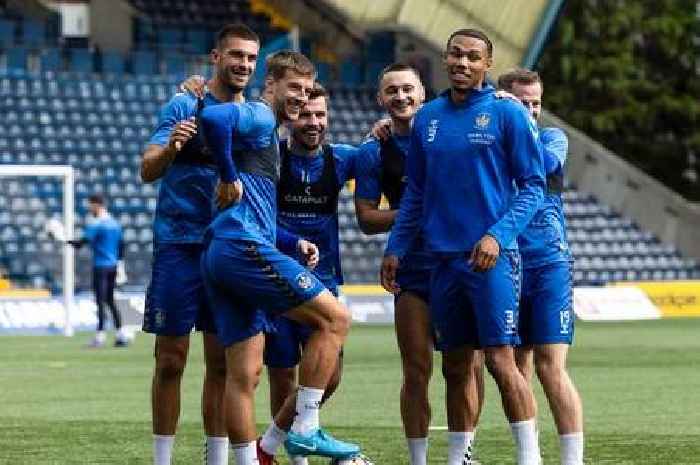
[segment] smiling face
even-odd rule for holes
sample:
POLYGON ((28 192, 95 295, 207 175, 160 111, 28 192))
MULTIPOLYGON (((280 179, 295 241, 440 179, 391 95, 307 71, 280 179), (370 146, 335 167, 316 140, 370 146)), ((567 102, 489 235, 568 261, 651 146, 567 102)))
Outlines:
POLYGON ((384 74, 379 83, 378 102, 390 115, 392 119, 403 120, 411 120, 418 110, 424 99, 424 89, 415 71, 411 70, 402 70, 398 71, 391 71, 384 74))
POLYGON ((259 43, 254 40, 245 39, 233 36, 229 36, 221 41, 219 45, 212 52, 212 61, 215 66, 218 79, 236 93, 241 92, 247 85, 255 69, 259 51, 259 43))
POLYGON ((273 107, 275 112, 282 121, 294 121, 298 119, 302 109, 305 105, 314 86, 314 75, 302 75, 292 69, 287 69, 284 74, 280 79, 271 78, 271 85, 273 93, 273 107))
POLYGON ((536 120, 539 118, 541 112, 542 94, 543 92, 541 82, 526 83, 514 82, 512 85, 511 93, 523 103, 532 117, 536 120))
POLYGON ((455 35, 449 42, 443 58, 443 62, 447 72, 451 85, 452 90, 459 93, 464 93, 474 88, 480 88, 485 80, 486 74, 492 64, 492 59, 488 51, 488 47, 485 41, 481 39, 469 36, 461 35, 455 35))
POLYGON ((293 140, 309 151, 317 149, 324 141, 328 124, 328 114, 326 97, 320 96, 309 100, 301 110, 297 119, 291 123, 292 133, 293 140))

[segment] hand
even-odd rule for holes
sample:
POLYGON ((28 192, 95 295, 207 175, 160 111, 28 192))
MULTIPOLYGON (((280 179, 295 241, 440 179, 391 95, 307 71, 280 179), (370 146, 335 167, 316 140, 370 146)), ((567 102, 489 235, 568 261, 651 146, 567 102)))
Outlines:
POLYGON ((168 143, 168 147, 172 149, 176 152, 179 152, 187 141, 191 139, 196 134, 197 130, 194 116, 176 124, 170 136, 168 143))
POLYGON ((494 96, 499 99, 510 99, 515 101, 520 102, 520 101, 516 96, 511 93, 504 90, 499 90, 495 92, 494 96))
POLYGON ((297 249, 303 258, 306 266, 310 269, 314 269, 318 265, 320 254, 317 246, 313 243, 304 239, 300 239, 297 245, 297 249))
POLYGON ((382 263, 380 271, 380 281, 385 290, 393 294, 400 292, 400 288, 396 282, 396 274, 400 266, 398 257, 389 255, 384 257, 382 263))
POLYGON ((206 90, 206 80, 203 76, 199 75, 194 75, 187 78, 179 87, 180 91, 184 93, 189 93, 200 99, 204 97, 206 90))
POLYGON ((392 134, 393 125, 391 119, 387 118, 385 119, 381 119, 376 122, 369 133, 377 139, 382 141, 386 140, 390 138, 392 134))
POLYGON ((223 209, 231 205, 231 204, 240 202, 243 194, 243 186, 240 180, 229 183, 223 182, 219 182, 216 189, 216 204, 219 209, 223 209))
POLYGON ((482 237, 476 244, 473 249, 469 259, 469 263, 474 271, 481 272, 485 272, 494 267, 498 259, 500 252, 500 247, 495 238, 487 234, 482 237))

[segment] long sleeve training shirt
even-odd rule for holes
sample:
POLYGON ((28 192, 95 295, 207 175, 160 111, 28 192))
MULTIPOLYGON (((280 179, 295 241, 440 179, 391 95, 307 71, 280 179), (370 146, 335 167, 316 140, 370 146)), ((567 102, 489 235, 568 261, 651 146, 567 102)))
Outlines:
POLYGON ((517 237, 530 221, 542 202, 545 183, 543 163, 537 128, 522 105, 508 99, 496 99, 491 85, 472 90, 464 103, 458 105, 452 102, 448 91, 426 105, 417 113, 412 130, 408 159, 408 188, 402 199, 396 223, 393 227, 385 255, 395 255, 401 258, 406 254, 416 234, 422 231, 427 251, 438 253, 460 253, 470 251, 485 234, 493 236, 502 248, 517 248, 517 237))

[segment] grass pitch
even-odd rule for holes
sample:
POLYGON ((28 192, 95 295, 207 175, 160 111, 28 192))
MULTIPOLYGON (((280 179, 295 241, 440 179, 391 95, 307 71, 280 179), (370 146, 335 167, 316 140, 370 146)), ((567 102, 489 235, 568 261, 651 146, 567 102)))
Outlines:
MULTIPOLYGON (((91 335, 84 333, 73 338, 0 336, 0 464, 56 465, 91 464, 150 464, 151 444, 149 391, 152 366, 152 336, 139 335, 131 348, 90 350, 82 348, 91 335)), ((700 319, 620 323, 577 324, 576 342, 570 357, 570 369, 583 398, 586 427, 586 464, 700 464, 700 319)), ((399 359, 391 326, 354 326, 346 350, 345 376, 340 389, 322 412, 322 423, 341 438, 359 442, 377 465, 404 464, 408 463, 399 415, 398 398, 401 377, 399 359)), ((201 338, 195 335, 183 387, 182 415, 174 453, 174 464, 202 464, 203 444, 199 403, 202 375, 201 338)), ((513 445, 494 384, 489 380, 486 403, 477 437, 477 451, 483 464, 513 464, 513 445)), ((540 436, 545 464, 558 464, 558 439, 539 385, 536 390, 540 408, 540 436)), ((445 389, 439 375, 439 356, 431 388, 433 411, 432 426, 446 426, 443 402, 445 389)), ((445 464, 446 431, 431 430, 429 464, 445 464)), ((262 431, 268 420, 267 383, 261 383, 257 404, 258 422, 262 431)), ((313 459, 314 465, 327 462, 313 459)))

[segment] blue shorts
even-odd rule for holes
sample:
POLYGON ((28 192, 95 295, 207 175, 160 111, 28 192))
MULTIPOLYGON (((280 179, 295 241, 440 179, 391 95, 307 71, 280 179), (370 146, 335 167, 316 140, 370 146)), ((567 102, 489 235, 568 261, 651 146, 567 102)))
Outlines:
POLYGON ((572 344, 574 325, 572 283, 572 267, 570 262, 557 262, 548 264, 535 268, 523 270, 523 283, 519 314, 519 331, 522 345, 553 344, 557 343, 572 344))
POLYGON ((299 306, 320 294, 325 288, 317 278, 296 261, 278 250, 270 244, 243 239, 229 239, 213 238, 202 257, 202 270, 208 296, 213 312, 219 339, 224 346, 229 346, 269 329, 269 320, 299 306))
MULTIPOLYGON (((310 327, 289 319, 283 316, 279 316, 273 320, 270 330, 266 331, 265 338, 264 362, 268 367, 277 368, 291 368, 296 366, 300 362, 302 350, 311 334, 313 330, 310 327)), ((322 281, 331 292, 337 297, 338 295, 338 290, 335 282, 322 281)))
POLYGON ((429 302, 430 294, 430 283, 432 270, 423 268, 413 268, 409 266, 405 267, 401 266, 398 270, 396 277, 396 281, 400 289, 399 293, 395 299, 405 292, 411 292, 427 303, 429 302))
POLYGON ((194 243, 174 244, 167 243, 157 245, 154 250, 151 281, 146 291, 143 331, 164 336, 181 336, 189 334, 194 329, 213 333, 216 329, 208 303, 200 269, 200 260, 203 249, 203 245, 194 243))
POLYGON ((432 275, 430 294, 432 299, 429 306, 436 339, 436 349, 443 351, 453 350, 467 345, 481 347, 500 346, 504 345, 515 346, 520 343, 517 330, 518 316, 518 304, 520 288, 520 258, 517 251, 503 250, 494 268, 482 274, 471 270, 467 255, 445 257, 439 261, 432 275))

